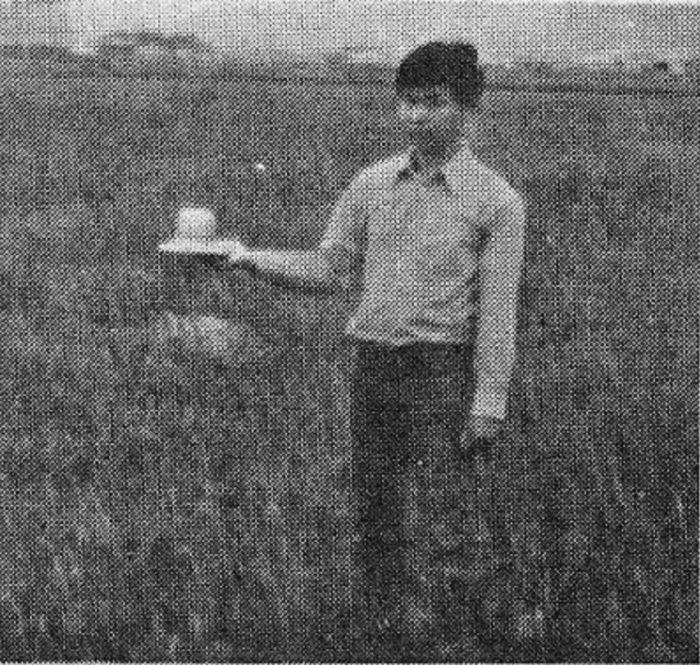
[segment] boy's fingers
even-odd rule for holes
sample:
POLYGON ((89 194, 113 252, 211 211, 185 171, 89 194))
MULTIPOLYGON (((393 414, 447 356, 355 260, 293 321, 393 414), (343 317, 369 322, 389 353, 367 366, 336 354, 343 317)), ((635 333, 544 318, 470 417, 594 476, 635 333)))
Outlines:
POLYGON ((463 437, 460 449, 462 458, 465 461, 472 462, 479 458, 482 458, 487 461, 491 459, 494 441, 494 438, 484 437, 463 437))
POLYGON ((245 257, 241 258, 229 258, 229 264, 232 268, 236 269, 240 269, 249 273, 253 275, 256 273, 257 267, 254 261, 250 258, 245 257))

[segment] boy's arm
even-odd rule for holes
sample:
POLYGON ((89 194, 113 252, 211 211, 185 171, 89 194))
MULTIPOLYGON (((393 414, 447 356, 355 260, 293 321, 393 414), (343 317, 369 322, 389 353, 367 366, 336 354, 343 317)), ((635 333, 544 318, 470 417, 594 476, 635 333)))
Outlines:
POLYGON ((492 222, 491 231, 480 261, 478 329, 475 354, 476 388, 472 409, 472 418, 503 420, 505 416, 510 378, 515 357, 516 312, 524 246, 525 224, 525 207, 520 197, 514 195, 496 209, 492 222))
POLYGON ((328 288, 333 286, 333 275, 324 253, 317 250, 302 251, 250 249, 243 257, 231 257, 231 264, 248 270, 254 274, 290 287, 320 289, 328 288))
POLYGON ((231 256, 231 263, 248 269, 255 273, 288 286, 304 287, 316 289, 326 289, 338 286, 348 286, 353 270, 357 266, 362 250, 363 233, 365 226, 365 196, 362 173, 350 183, 336 203, 329 223, 317 249, 304 251, 248 250, 240 256, 231 256))

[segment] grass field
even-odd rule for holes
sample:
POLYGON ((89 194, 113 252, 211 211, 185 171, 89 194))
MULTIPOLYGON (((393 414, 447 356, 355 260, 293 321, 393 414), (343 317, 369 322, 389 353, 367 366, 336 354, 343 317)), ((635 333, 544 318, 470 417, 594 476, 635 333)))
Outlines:
MULTIPOLYGON (((207 363, 171 345, 161 332, 162 301, 154 248, 171 232, 175 210, 188 201, 215 207, 227 232, 237 232, 250 244, 304 249, 317 243, 334 200, 356 169, 402 146, 389 93, 380 89, 235 82, 68 80, 0 83, 0 538, 0 659, 247 660, 352 660, 342 621, 350 583, 348 488, 347 377, 350 355, 341 333, 354 296, 291 294, 241 276, 212 281, 207 305, 254 326, 271 352, 242 366, 207 363)), ((528 236, 510 420, 492 469, 479 476, 480 496, 500 505, 515 566, 473 579, 475 623, 457 646, 444 645, 443 659, 697 662, 698 221, 700 217, 700 101, 696 98, 490 93, 485 101, 479 153, 517 186, 528 201, 528 236)))

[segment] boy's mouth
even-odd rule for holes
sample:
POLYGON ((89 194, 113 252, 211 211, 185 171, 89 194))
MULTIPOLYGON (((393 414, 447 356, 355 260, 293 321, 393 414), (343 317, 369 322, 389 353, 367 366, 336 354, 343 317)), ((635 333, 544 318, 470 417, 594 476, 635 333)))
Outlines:
POLYGON ((440 143, 441 139, 440 135, 425 129, 419 129, 409 132, 409 136, 413 141, 418 142, 425 145, 430 145, 436 143, 440 143))
POLYGON ((433 139, 433 133, 428 128, 424 127, 417 127, 413 126, 408 128, 408 134, 413 138, 427 140, 433 139))

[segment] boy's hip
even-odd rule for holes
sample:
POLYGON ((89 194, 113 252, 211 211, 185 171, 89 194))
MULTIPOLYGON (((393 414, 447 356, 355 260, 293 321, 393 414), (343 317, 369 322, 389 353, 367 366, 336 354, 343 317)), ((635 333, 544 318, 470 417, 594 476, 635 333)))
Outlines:
POLYGON ((368 406, 373 409, 381 406, 436 410, 443 408, 460 408, 471 396, 474 382, 473 369, 473 358, 474 348, 472 344, 418 342, 396 346, 368 341, 356 340, 353 345, 353 364, 351 388, 354 407, 368 406))

